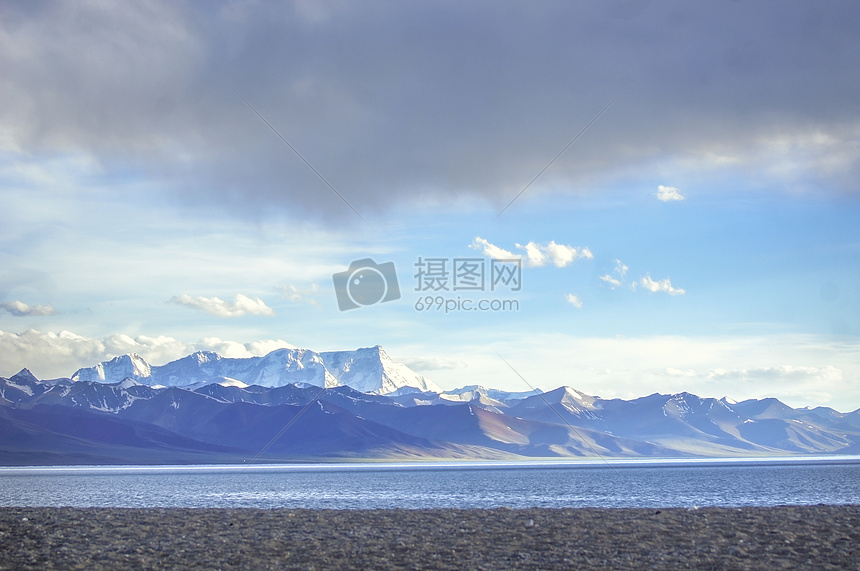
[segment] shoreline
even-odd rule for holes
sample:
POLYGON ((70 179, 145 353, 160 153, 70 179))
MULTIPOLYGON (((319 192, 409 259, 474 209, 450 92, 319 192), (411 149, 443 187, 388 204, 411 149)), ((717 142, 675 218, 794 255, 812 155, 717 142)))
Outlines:
POLYGON ((831 569, 860 568, 860 504, 730 508, 606 508, 310 510, 306 509, 198 508, 0 508, 0 569, 220 568, 301 569, 451 569, 684 568, 808 568, 831 569))
POLYGON ((860 454, 835 454, 782 454, 737 456, 641 457, 609 456, 605 457, 516 457, 499 459, 457 458, 315 458, 284 460, 261 460, 252 463, 242 462, 180 463, 158 464, 136 463, 113 463, 91 464, 81 463, 59 464, 26 464, 4 463, 0 459, 0 472, 29 470, 38 471, 63 470, 201 470, 234 469, 289 469, 386 467, 391 468, 423 468, 446 467, 487 468, 528 467, 549 468, 553 467, 568 468, 665 466, 669 467, 694 466, 808 464, 860 464, 860 454))

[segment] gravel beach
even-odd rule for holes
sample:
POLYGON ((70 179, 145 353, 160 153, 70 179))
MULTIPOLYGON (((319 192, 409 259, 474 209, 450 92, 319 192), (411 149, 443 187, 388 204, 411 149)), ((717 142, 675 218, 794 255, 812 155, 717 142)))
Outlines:
POLYGON ((231 569, 543 569, 597 568, 606 569, 797 569, 860 569, 860 506, 807 506, 803 507, 668 509, 584 509, 392 510, 212 509, 0 508, 0 569, 173 569, 184 568, 231 569))

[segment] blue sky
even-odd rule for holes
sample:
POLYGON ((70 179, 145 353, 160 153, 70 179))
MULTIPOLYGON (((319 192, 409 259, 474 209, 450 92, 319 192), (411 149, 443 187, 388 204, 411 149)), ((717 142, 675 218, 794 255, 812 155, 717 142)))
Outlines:
POLYGON ((504 356, 530 383, 548 389, 563 384, 609 398, 679 391, 739 399, 775 396, 795 406, 824 404, 844 411, 860 408, 860 195, 857 188, 860 129, 857 22, 860 12, 850 5, 807 6, 581 3, 387 5, 314 2, 193 4, 152 2, 22 6, 0 8, 0 199, 4 206, 0 234, 0 374, 10 375, 27 366, 39 377, 69 376, 78 368, 133 350, 157 365, 201 348, 243 357, 290 345, 322 351, 378 345, 447 389, 470 384, 527 390, 498 356, 504 356), (445 298, 516 299, 518 311, 416 311, 415 264, 419 258, 486 258, 504 251, 523 260, 521 292, 444 293, 445 298), (396 264, 402 299, 341 312, 338 308, 331 275, 366 257, 396 264), (361 215, 356 215, 242 100, 250 102, 361 215), (611 101, 615 100, 557 160, 551 161, 611 101), (499 212, 547 166, 546 171, 499 216, 499 212))

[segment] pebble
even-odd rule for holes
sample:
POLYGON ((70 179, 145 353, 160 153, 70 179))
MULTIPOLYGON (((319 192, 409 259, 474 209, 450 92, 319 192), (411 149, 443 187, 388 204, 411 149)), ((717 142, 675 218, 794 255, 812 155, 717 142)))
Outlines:
POLYGON ((354 510, 254 509, 136 509, 0 508, 0 569, 152 569, 175 568, 250 569, 503 569, 578 569, 703 568, 757 569, 778 568, 857 569, 860 556, 860 506, 784 506, 771 508, 627 509, 354 510))

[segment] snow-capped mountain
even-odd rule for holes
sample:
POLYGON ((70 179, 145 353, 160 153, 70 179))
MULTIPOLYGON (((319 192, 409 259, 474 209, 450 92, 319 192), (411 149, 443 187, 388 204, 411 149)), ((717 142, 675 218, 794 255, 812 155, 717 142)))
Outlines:
POLYGON ((378 394, 387 394, 409 387, 425 392, 441 392, 441 389, 428 379, 414 372, 404 364, 393 361, 379 345, 371 348, 366 348, 349 351, 324 352, 320 354, 326 368, 339 383, 365 393, 378 394))
POLYGON ((102 362, 92 367, 78 370, 72 377, 75 381, 105 382, 109 383, 121 381, 126 378, 139 379, 149 378, 151 374, 151 366, 140 356, 134 353, 116 357, 108 361, 102 362))
MULTIPOLYGON (((290 430, 270 450, 267 462, 299 458, 463 458, 507 458, 593 456, 661 457, 857 453, 860 442, 860 411, 841 413, 828 408, 793 409, 774 399, 748 401, 727 405, 724 399, 703 398, 687 393, 668 395, 655 394, 628 401, 593 397, 567 387, 529 396, 472 386, 444 394, 428 392, 369 394, 341 385, 322 392, 304 383, 269 388, 222 382, 186 387, 153 387, 128 379, 115 383, 63 380, 39 381, 26 369, 8 379, 0 377, 0 464, 77 463, 139 463, 238 462, 253 457, 289 424, 290 430)), ((360 357, 344 351, 330 366, 341 374, 373 370, 360 357)), ((203 355, 185 362, 213 363, 203 355)), ((217 367, 210 374, 225 372, 217 367)))
POLYGON ((183 387, 211 383, 257 385, 267 387, 279 387, 295 383, 302 383, 323 387, 348 386, 365 393, 386 394, 405 389, 423 391, 442 392, 434 383, 400 363, 393 361, 379 345, 352 351, 318 352, 305 349, 278 349, 264 356, 245 358, 225 358, 213 352, 197 352, 161 366, 151 366, 137 354, 123 355, 88 368, 80 369, 72 375, 73 382, 88 381, 106 383, 116 383, 128 378, 150 386, 183 387))
MULTIPOLYGON (((323 353, 282 351, 253 361, 221 359, 214 354, 195 354, 161 367, 150 367, 147 379, 183 378, 197 381, 189 386, 155 387, 127 378, 113 383, 72 379, 39 380, 26 369, 9 378, 0 377, 0 465, 154 463, 233 463, 246 461, 267 448, 266 461, 318 458, 521 458, 591 456, 616 457, 763 456, 805 454, 857 454, 860 449, 860 410, 845 414, 826 407, 794 409, 773 398, 738 402, 699 397, 689 393, 655 394, 630 400, 598 398, 565 386, 539 394, 505 392, 473 385, 442 393, 403 388, 384 394, 369 394, 344 385, 323 390, 304 382, 272 387, 245 384, 226 376, 241 373, 281 382, 288 364, 308 378, 318 375, 359 383, 372 378, 382 388, 404 382, 379 347, 351 352, 323 353)), ((148 370, 132 357, 81 373, 99 378, 99 373, 148 370)))
POLYGON ((0 465, 107 463, 241 463, 267 449, 267 461, 319 458, 519 458, 587 456, 628 457, 747 456, 797 454, 857 454, 860 450, 860 410, 843 413, 824 407, 796 410, 773 398, 738 402, 728 399, 703 398, 689 393, 654 394, 630 400, 604 399, 564 386, 545 392, 512 392, 472 385, 443 392, 427 379, 390 358, 380 346, 347 351, 321 352, 287 347, 256 358, 225 358, 213 352, 197 352, 160 366, 152 366, 137 354, 123 355, 76 372, 71 379, 38 380, 27 368, 8 378, 0 377, 0 465))

